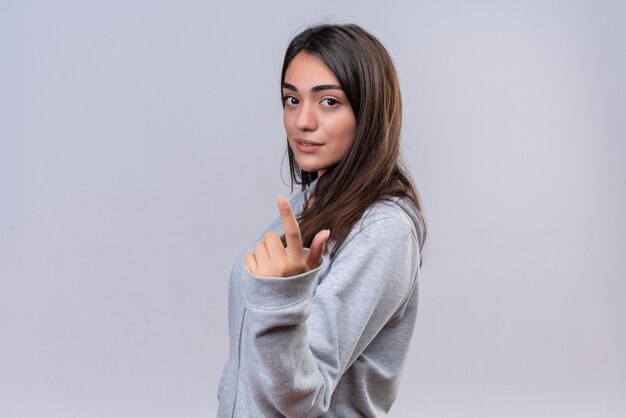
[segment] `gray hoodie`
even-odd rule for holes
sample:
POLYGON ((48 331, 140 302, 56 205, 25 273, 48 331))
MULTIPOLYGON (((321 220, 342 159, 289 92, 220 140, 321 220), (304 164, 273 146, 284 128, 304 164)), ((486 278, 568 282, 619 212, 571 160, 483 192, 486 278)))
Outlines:
MULTIPOLYGON (((408 200, 396 197, 375 203, 356 224, 332 260, 325 256, 320 267, 300 275, 283 278, 258 277, 251 274, 243 264, 243 256, 252 250, 252 245, 234 262, 229 285, 229 316, 230 354, 219 384, 218 395, 219 402, 218 417, 385 417, 394 401, 416 318, 418 294, 420 223, 414 206, 408 200)), ((290 200, 296 214, 302 210, 313 184, 307 191, 295 193, 290 200)), ((282 222, 279 216, 268 229, 283 234, 282 222)), ((331 251, 333 243, 331 238, 327 245, 331 251)))

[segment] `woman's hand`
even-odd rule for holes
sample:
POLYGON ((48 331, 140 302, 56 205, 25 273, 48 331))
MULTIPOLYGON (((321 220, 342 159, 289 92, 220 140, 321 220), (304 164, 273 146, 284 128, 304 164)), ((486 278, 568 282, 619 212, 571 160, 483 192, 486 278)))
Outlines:
POLYGON ((313 239, 309 251, 305 253, 300 230, 297 220, 287 199, 281 196, 278 200, 278 207, 283 221, 286 241, 286 248, 284 247, 278 234, 272 230, 265 233, 264 240, 254 244, 254 252, 246 255, 244 259, 244 263, 251 273, 257 276, 274 277, 288 277, 306 272, 318 267, 321 263, 325 245, 330 235, 330 230, 323 230, 317 233, 313 239))

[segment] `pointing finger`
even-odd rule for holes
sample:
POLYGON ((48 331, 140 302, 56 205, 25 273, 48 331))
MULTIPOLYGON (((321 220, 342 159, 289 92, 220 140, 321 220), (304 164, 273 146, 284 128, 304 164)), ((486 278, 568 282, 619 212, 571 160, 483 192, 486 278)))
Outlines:
POLYGON ((303 256, 304 252, 300 229, 297 220, 289 203, 285 197, 281 196, 278 199, 278 206, 283 222, 286 242, 287 246, 286 250, 289 258, 295 259, 303 256))

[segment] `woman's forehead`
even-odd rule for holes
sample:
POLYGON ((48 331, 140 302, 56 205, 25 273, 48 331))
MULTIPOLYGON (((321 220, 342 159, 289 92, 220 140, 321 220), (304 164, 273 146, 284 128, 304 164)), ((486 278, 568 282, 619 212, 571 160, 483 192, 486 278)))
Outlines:
POLYGON ((293 58, 287 68, 285 75, 284 83, 294 86, 299 90, 310 90, 317 86, 339 86, 339 82, 337 78, 330 68, 318 57, 307 52, 302 51, 293 58))

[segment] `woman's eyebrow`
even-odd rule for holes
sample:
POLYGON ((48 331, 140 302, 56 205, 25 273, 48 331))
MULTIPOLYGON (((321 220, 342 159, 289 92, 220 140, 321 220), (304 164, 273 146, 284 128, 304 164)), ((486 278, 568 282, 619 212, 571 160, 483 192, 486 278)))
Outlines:
MULTIPOLYGON (((341 86, 337 85, 329 84, 323 84, 325 85, 320 85, 312 87, 311 90, 313 92, 317 92, 325 90, 342 90, 341 86)), ((285 89, 292 90, 290 91, 298 92, 298 90, 294 85, 287 83, 283 83, 282 86, 285 89)))

